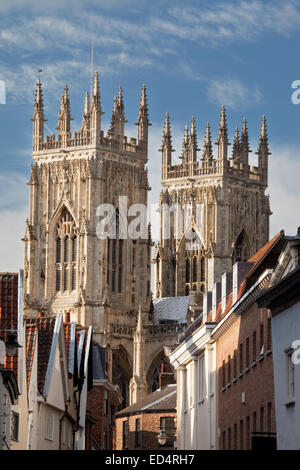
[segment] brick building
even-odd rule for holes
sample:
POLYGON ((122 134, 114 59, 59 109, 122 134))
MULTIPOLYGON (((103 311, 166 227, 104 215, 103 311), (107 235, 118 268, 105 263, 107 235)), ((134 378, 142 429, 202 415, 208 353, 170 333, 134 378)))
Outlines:
POLYGON ((116 450, 158 450, 162 448, 166 450, 173 449, 175 436, 176 398, 176 385, 170 369, 164 371, 164 365, 162 365, 162 372, 160 376, 160 388, 137 402, 116 414, 116 441, 115 446, 116 450), (158 435, 162 432, 166 438, 165 446, 161 446, 158 441, 158 435))
POLYGON ((112 449, 114 440, 113 427, 113 419, 114 413, 123 400, 118 386, 111 383, 108 378, 107 371, 106 349, 94 343, 93 348, 93 389, 88 393, 87 410, 87 422, 94 424, 87 428, 89 431, 89 436, 87 450, 95 449, 112 449))
POLYGON ((8 346, 9 343, 14 344, 22 343, 19 332, 18 292, 19 286, 19 277, 18 273, 0 273, 0 421, 0 450, 12 449, 14 444, 18 441, 25 442, 24 434, 20 435, 19 431, 20 425, 24 424, 16 410, 22 388, 22 366, 24 366, 22 359, 22 355, 18 348, 10 352, 8 346))
POLYGON ((256 302, 257 295, 269 285, 270 278, 284 242, 284 233, 280 232, 260 250, 245 263, 238 263, 236 276, 239 277, 239 271, 247 272, 240 285, 235 285, 233 280, 233 288, 227 299, 226 305, 221 303, 216 311, 216 320, 219 324, 215 327, 212 337, 216 344, 216 361, 218 405, 218 425, 219 449, 228 450, 234 449, 248 450, 258 446, 263 448, 276 445, 275 438, 276 431, 271 323, 271 316, 267 309, 259 308, 256 302))
POLYGON ((196 310, 191 317, 193 321, 180 338, 179 344, 171 353, 171 364, 178 370, 177 393, 177 444, 179 449, 245 449, 274 447, 276 427, 275 419, 271 324, 270 313, 265 309, 258 307, 256 301, 261 292, 268 289, 273 271, 287 238, 282 231, 245 262, 238 262, 234 264, 232 272, 227 272, 222 275, 222 282, 214 284, 212 292, 205 292, 203 300, 203 308, 196 314, 196 310))

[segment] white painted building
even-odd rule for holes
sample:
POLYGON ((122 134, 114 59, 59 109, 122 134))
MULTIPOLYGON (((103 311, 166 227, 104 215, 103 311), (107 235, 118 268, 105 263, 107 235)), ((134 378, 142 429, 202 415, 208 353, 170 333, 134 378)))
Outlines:
POLYGON ((293 237, 288 237, 287 245, 281 254, 271 280, 272 287, 260 297, 259 305, 270 309, 272 314, 272 333, 274 376, 277 437, 277 450, 300 450, 300 444, 300 319, 300 258, 299 254, 300 236, 293 237))
MULTIPOLYGON (((207 450, 216 448, 216 356, 215 345, 211 344, 210 337, 214 324, 205 323, 198 328, 172 352, 170 359, 177 372, 177 449, 198 449, 207 450)), ((201 324, 201 316, 196 324, 201 324)))

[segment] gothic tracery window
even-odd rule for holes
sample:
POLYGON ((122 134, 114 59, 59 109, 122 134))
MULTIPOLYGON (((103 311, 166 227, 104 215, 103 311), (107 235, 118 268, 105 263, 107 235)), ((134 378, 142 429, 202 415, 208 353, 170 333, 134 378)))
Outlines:
POLYGON ((59 221, 58 222, 56 230, 56 267, 55 288, 56 292, 72 291, 76 289, 77 269, 77 233, 74 220, 68 211, 64 210, 59 221))
POLYGON ((193 250, 186 250, 185 253, 185 295, 189 295, 189 291, 201 291, 205 289, 205 258, 201 251, 193 250))

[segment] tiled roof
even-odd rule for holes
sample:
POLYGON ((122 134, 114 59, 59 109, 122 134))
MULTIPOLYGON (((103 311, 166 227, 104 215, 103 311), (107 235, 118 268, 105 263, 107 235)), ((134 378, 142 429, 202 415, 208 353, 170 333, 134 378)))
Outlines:
POLYGON ((152 411, 174 410, 175 413, 176 409, 176 396, 177 384, 170 384, 163 388, 164 389, 159 389, 143 398, 134 404, 122 410, 116 414, 117 418, 131 414, 135 414, 152 411))
MULTIPOLYGON (((236 301, 240 300, 240 299, 244 294, 246 290, 247 281, 254 272, 265 257, 271 250, 275 245, 280 238, 284 236, 284 232, 280 231, 268 242, 264 246, 248 259, 249 264, 250 262, 254 263, 254 264, 244 278, 240 284, 236 301)), ((226 308, 222 314, 222 304, 221 302, 218 304, 215 321, 217 322, 221 321, 221 319, 225 317, 232 307, 233 306, 232 301, 232 290, 227 297, 226 308)), ((212 315, 210 311, 210 320, 211 322, 212 315)))
MULTIPOLYGON (((26 349, 28 349, 29 353, 33 351, 34 338, 36 331, 38 335, 38 389, 41 394, 43 393, 44 389, 46 373, 48 365, 53 336, 54 329, 56 318, 52 317, 50 318, 28 318, 25 320, 26 330, 26 336, 28 339, 26 346, 26 349)), ((28 358, 28 363, 30 360, 28 358)), ((27 357, 26 362, 27 364, 27 357)))
MULTIPOLYGON (((8 330, 12 329, 16 331, 18 330, 18 273, 9 273, 0 273, 0 340, 7 341, 9 333, 3 330, 8 330)), ((18 353, 13 357, 5 356, 5 362, 3 366, 6 370, 11 370, 15 373, 16 379, 18 376, 18 353)))
POLYGON ((189 296, 183 296, 179 297, 170 297, 158 298, 153 300, 154 310, 154 323, 158 324, 162 321, 170 320, 175 321, 179 323, 186 323, 186 317, 188 310, 189 300, 189 296))
POLYGON ((28 389, 30 383, 32 368, 33 360, 36 347, 37 333, 37 327, 36 325, 34 326, 28 326, 26 329, 26 369, 27 387, 28 389))
POLYGON ((263 258, 274 245, 284 234, 283 230, 279 232, 276 235, 260 249, 253 255, 250 257, 248 261, 251 262, 255 262, 256 264, 262 260, 263 258))
POLYGON ((71 327, 71 323, 64 323, 64 336, 65 342, 66 358, 67 364, 69 364, 70 346, 71 327))

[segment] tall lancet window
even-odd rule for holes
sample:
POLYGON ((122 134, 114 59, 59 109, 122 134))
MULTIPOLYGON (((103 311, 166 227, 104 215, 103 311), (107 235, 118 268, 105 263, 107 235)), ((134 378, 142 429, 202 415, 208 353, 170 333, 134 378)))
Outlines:
POLYGON ((115 293, 119 294, 123 292, 123 272, 124 244, 124 240, 119 238, 119 213, 117 208, 116 213, 116 238, 108 239, 107 246, 107 283, 109 286, 111 293, 115 293))
POLYGON ((77 252, 78 248, 77 243, 77 237, 75 224, 73 219, 69 212, 65 209, 62 214, 60 219, 58 222, 56 230, 56 261, 55 268, 56 270, 55 287, 56 292, 69 292, 76 289, 77 277, 77 261, 78 257, 77 252))

